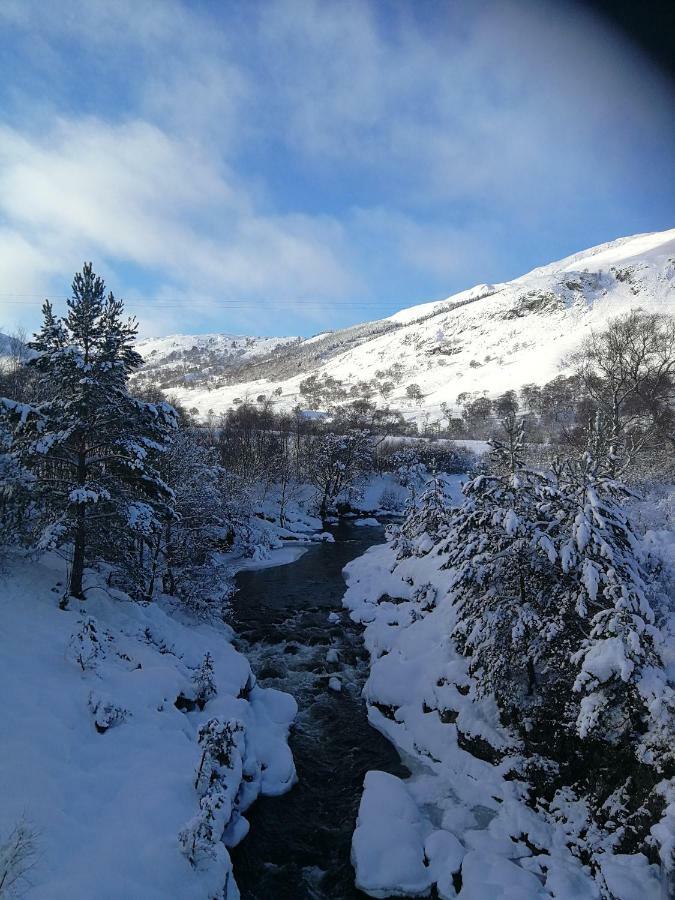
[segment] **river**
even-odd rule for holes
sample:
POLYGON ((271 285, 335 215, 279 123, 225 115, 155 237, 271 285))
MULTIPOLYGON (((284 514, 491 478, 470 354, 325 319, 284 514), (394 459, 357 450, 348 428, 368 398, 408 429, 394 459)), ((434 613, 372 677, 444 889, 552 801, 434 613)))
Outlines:
POLYGON ((354 900, 367 896, 355 889, 349 849, 366 771, 377 768, 403 777, 408 773, 391 744, 369 725, 361 691, 368 672, 368 656, 361 639, 361 627, 352 623, 340 605, 345 588, 342 570, 347 563, 384 539, 384 528, 343 522, 332 529, 336 542, 315 544, 296 562, 280 567, 238 573, 233 623, 238 635, 238 646, 249 658, 260 684, 292 693, 300 709, 290 738, 299 780, 290 793, 277 798, 260 798, 248 812, 251 832, 232 853, 236 878, 243 900, 354 900), (338 676, 343 689, 337 692, 327 687, 330 676, 338 676), (327 621, 330 611, 341 614, 338 624, 327 621))

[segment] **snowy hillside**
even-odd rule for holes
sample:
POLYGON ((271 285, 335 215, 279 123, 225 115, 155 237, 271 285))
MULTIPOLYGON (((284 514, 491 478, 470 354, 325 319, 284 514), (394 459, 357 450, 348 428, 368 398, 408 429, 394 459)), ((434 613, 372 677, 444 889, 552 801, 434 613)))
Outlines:
POLYGON ((189 358, 193 346, 209 350, 214 366, 223 346, 233 367, 226 375, 203 371, 190 386, 190 374, 163 383, 188 407, 196 407, 201 414, 224 411, 237 400, 277 392, 279 409, 308 404, 300 393, 300 382, 310 374, 336 380, 349 399, 369 391, 378 404, 388 403, 416 419, 427 413, 437 417, 442 402, 453 406, 459 393, 486 392, 491 396, 530 382, 542 384, 569 370, 565 360, 592 328, 602 328, 611 317, 636 306, 656 312, 675 313, 675 229, 663 232, 618 239, 539 268, 508 283, 479 285, 441 301, 411 307, 382 320, 316 336, 304 341, 297 339, 261 340, 223 336, 179 337, 143 342, 140 347, 148 362, 144 379, 157 378, 156 369, 168 366, 167 351, 181 359, 189 358), (411 399, 405 391, 410 384, 419 384, 423 398, 411 399), (234 353, 242 354, 232 360, 228 343, 235 342, 234 353))
POLYGON ((174 382, 178 384, 187 384, 197 376, 209 376, 216 377, 225 371, 235 370, 248 362, 271 353, 277 349, 302 340, 295 337, 269 338, 218 333, 192 336, 186 335, 173 335, 140 341, 136 347, 145 359, 145 369, 153 380, 174 382))
POLYGON ((6 369, 19 359, 25 360, 35 355, 35 352, 28 349, 24 344, 20 337, 0 333, 0 371, 6 369))

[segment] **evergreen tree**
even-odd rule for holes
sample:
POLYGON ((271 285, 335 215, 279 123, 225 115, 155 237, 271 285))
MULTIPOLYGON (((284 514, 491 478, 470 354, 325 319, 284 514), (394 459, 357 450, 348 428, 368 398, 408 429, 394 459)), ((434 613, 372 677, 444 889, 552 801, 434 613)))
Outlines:
POLYGON ((572 655, 572 661, 578 668, 573 689, 582 696, 575 725, 581 737, 598 737, 613 743, 634 739, 648 727, 649 713, 640 686, 645 668, 660 668, 657 649, 659 637, 644 578, 643 555, 628 518, 621 505, 629 491, 612 476, 615 461, 611 455, 599 460, 588 449, 578 461, 568 461, 560 471, 560 483, 570 502, 568 535, 560 549, 563 571, 574 578, 574 600, 577 613, 584 623, 586 636, 572 655))
POLYGON ((164 571, 163 576, 165 590, 172 594, 179 593, 186 598, 195 584, 200 581, 201 569, 211 561, 214 550, 224 548, 231 539, 233 528, 233 510, 230 496, 226 486, 227 474, 217 461, 215 448, 203 446, 198 439, 197 430, 187 425, 176 432, 171 449, 162 457, 161 474, 174 493, 176 516, 167 518, 162 534, 157 537, 163 542, 164 571))
POLYGON ((648 597, 642 554, 622 504, 629 491, 612 476, 616 463, 611 448, 603 457, 600 450, 607 445, 600 426, 592 430, 589 448, 580 458, 557 466, 549 476, 529 469, 523 463, 522 426, 512 420, 505 422, 506 440, 493 443, 491 470, 465 485, 465 502, 453 518, 439 552, 447 555, 451 592, 458 611, 453 635, 460 650, 471 658, 470 667, 482 692, 494 694, 507 718, 527 728, 540 725, 539 740, 555 737, 561 742, 557 750, 550 744, 548 752, 566 754, 567 732, 573 727, 581 739, 630 748, 635 758, 661 766, 674 758, 665 738, 675 722, 675 701, 665 676, 659 650, 661 638, 648 597))
POLYGON ((243 775, 243 759, 245 752, 245 727, 240 721, 212 718, 199 727, 198 740, 203 751, 195 780, 195 788, 200 796, 198 812, 179 833, 179 842, 184 853, 192 864, 196 865, 204 859, 215 858, 220 847, 224 830, 234 815, 238 815, 236 802, 243 775))
POLYGON ((27 530, 32 506, 32 491, 35 479, 31 472, 25 468, 12 452, 12 432, 2 420, 3 404, 9 403, 8 399, 0 399, 0 545, 5 546, 18 542, 27 530))
POLYGON ((98 633, 97 623, 93 616, 88 616, 78 622, 78 627, 72 634, 66 648, 66 657, 80 667, 83 671, 96 668, 98 661, 105 657, 105 650, 98 633))
POLYGON ((202 710, 207 702, 217 695, 217 687, 215 681, 215 675, 212 656, 208 651, 204 657, 193 678, 193 683, 195 690, 197 706, 202 710))
POLYGON ((175 419, 170 405, 147 403, 133 398, 128 391, 128 377, 142 362, 133 345, 137 328, 134 319, 123 320, 123 303, 108 292, 89 262, 74 278, 66 318, 57 318, 48 300, 43 307, 43 325, 29 346, 38 353, 28 364, 37 374, 38 396, 46 398, 35 404, 3 403, 3 409, 12 426, 11 454, 35 475, 43 517, 37 548, 72 544, 72 560, 67 595, 83 599, 83 572, 95 536, 104 532, 108 543, 115 528, 147 529, 158 514, 169 516, 173 497, 156 470, 154 459, 167 447, 175 419))
POLYGON ((447 532, 450 518, 450 505, 439 477, 435 473, 422 494, 417 505, 411 498, 409 511, 396 538, 395 547, 398 559, 413 555, 422 556, 429 552, 447 532))
POLYGON ((555 484, 543 474, 528 469, 523 462, 523 424, 512 417, 504 421, 505 440, 493 442, 490 470, 464 485, 465 501, 452 518, 446 540, 441 543, 439 552, 448 556, 444 567, 450 569, 450 589, 458 611, 453 634, 460 650, 471 657, 471 667, 482 693, 492 692, 509 718, 522 724, 532 715, 537 704, 541 709, 553 686, 555 667, 551 666, 554 642, 565 634, 563 588, 554 571, 556 556, 554 540, 560 524, 555 514, 555 484))

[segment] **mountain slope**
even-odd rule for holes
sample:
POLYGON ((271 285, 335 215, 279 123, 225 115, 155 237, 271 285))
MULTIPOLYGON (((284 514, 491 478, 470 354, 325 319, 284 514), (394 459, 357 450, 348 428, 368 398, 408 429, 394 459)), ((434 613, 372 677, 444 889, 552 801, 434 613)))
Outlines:
MULTIPOLYGON (((274 347, 265 346, 265 339, 238 339, 254 342, 255 352, 239 357, 216 373, 219 343, 193 353, 194 367, 188 378, 161 379, 163 386, 189 407, 202 413, 224 411, 237 400, 278 392, 277 408, 310 405, 300 392, 300 382, 311 373, 320 381, 332 378, 333 399, 348 399, 371 392, 378 404, 386 402, 414 418, 438 414, 442 401, 452 405, 462 392, 497 394, 530 382, 543 383, 568 370, 566 359, 592 328, 601 329, 610 318, 637 306, 654 312, 675 313, 675 229, 619 239, 538 268, 508 283, 480 285, 443 300, 411 307, 388 318, 302 340, 290 338, 279 339, 274 347), (419 385, 423 399, 410 399, 405 389, 412 383, 419 385)), ((139 345, 148 360, 142 380, 153 380, 165 364, 152 341, 139 345)), ((180 338, 181 345, 191 347, 220 336, 180 338)))

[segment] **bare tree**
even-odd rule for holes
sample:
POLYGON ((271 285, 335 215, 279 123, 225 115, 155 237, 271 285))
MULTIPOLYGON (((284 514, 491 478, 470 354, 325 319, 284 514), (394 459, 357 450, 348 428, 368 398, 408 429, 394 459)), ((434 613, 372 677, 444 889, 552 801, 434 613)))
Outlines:
POLYGON ((13 829, 6 839, 0 843, 0 898, 16 896, 15 892, 21 885, 27 881, 27 875, 34 865, 37 851, 36 844, 37 834, 25 821, 21 821, 13 829))
POLYGON ((27 400, 30 380, 28 371, 25 364, 31 358, 31 353, 27 345, 27 337, 24 328, 19 328, 7 335, 4 343, 2 357, 0 361, 0 378, 1 390, 9 397, 20 402, 27 400))
POLYGON ((310 480, 316 488, 320 516, 324 520, 342 492, 351 488, 368 469, 372 463, 372 439, 367 431, 355 430, 343 435, 331 433, 315 436, 306 447, 308 472, 310 480))
POLYGON ((672 407, 675 400, 675 318, 637 309, 612 320, 604 331, 591 333, 573 359, 583 387, 609 425, 610 453, 615 460, 622 456, 625 465, 658 434, 675 444, 672 407))

